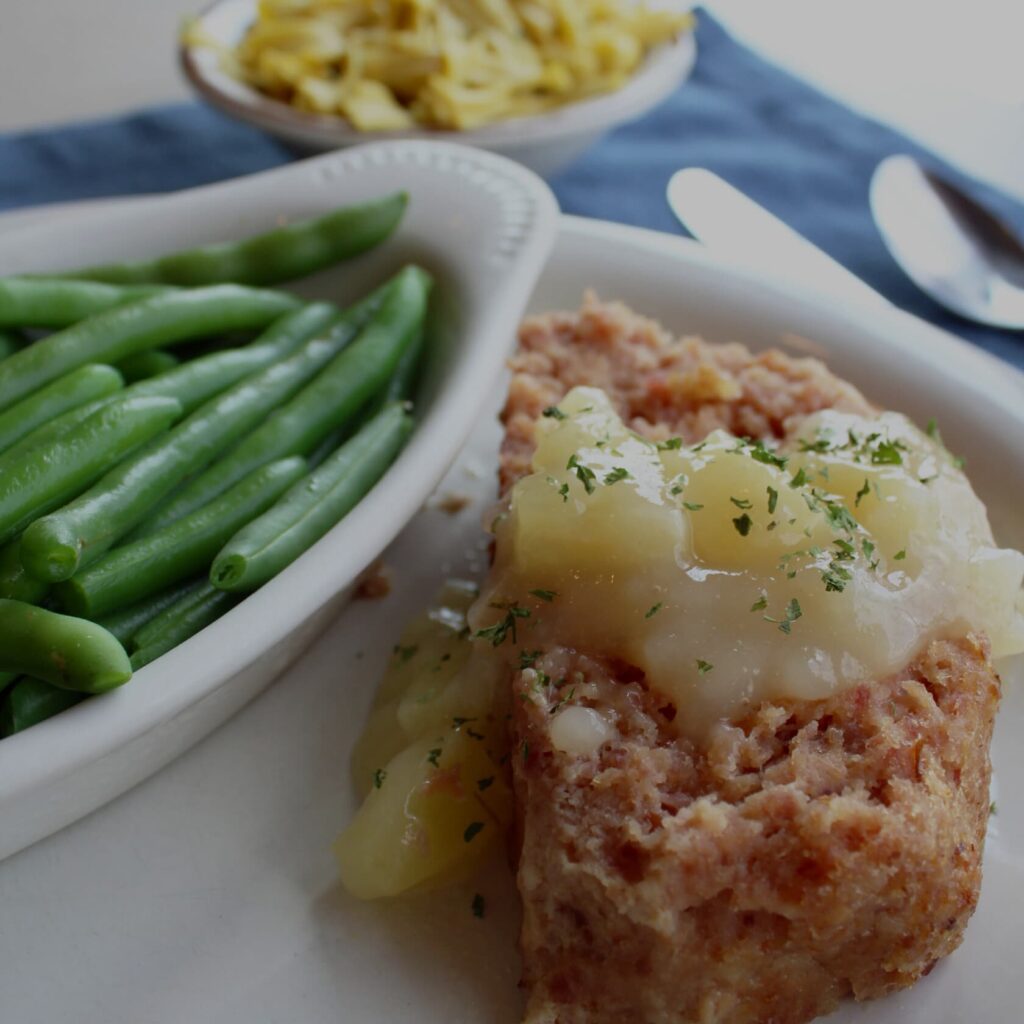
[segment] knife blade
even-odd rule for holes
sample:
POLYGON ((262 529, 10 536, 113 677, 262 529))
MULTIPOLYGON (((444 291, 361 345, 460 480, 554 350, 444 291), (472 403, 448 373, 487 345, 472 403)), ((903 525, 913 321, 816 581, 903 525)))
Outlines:
POLYGON ((890 306, 889 301, 824 252, 740 191, 712 172, 703 168, 684 168, 671 177, 667 190, 667 198, 672 211, 685 228, 699 241, 749 268, 788 278, 801 285, 842 300, 890 306))

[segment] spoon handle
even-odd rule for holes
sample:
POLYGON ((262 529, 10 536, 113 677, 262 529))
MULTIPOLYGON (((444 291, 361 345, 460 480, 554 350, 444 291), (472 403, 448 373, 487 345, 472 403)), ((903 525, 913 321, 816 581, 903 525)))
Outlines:
POLYGON ((667 189, 668 202, 677 218, 696 239, 751 268, 792 279, 803 287, 844 301, 892 306, 885 298, 824 252, 741 192, 713 173, 703 168, 685 168, 673 174, 667 189))

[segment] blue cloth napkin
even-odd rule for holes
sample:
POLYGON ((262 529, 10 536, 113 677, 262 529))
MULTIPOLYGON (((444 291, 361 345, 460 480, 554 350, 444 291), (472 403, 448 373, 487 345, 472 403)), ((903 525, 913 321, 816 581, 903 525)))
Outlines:
MULTIPOLYGON (((699 56, 692 78, 650 116, 614 132, 551 183, 565 211, 679 233, 663 194, 670 175, 681 166, 694 165, 712 169, 754 198, 903 308, 952 331, 1024 368, 1024 336, 972 325, 939 308, 909 281, 888 255, 870 218, 867 202, 869 177, 880 159, 895 152, 914 153, 965 186, 1024 234, 1024 208, 1000 193, 965 178, 899 134, 845 108, 739 45, 708 14, 701 14, 697 34, 699 56)), ((296 158, 289 148, 202 105, 189 103, 152 109, 122 118, 0 137, 0 209, 60 200, 179 189, 270 168, 296 158)))

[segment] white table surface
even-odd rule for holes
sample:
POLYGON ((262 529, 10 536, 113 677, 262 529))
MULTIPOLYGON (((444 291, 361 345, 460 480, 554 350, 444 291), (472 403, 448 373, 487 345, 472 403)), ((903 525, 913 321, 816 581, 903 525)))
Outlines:
MULTIPOLYGON (((331 1020, 331 961, 354 940, 332 928, 333 872, 327 846, 340 821, 339 768, 347 753, 325 743, 348 711, 337 690, 378 669, 379 652, 360 657, 359 639, 372 616, 386 615, 396 628, 411 609, 409 578, 399 577, 399 590, 384 605, 358 604, 259 700, 169 768, 97 813, 0 865, 0 1023, 5 1024, 152 1024, 236 1020, 232 1007, 263 1007, 247 1024, 331 1020), (258 944, 259 962, 281 967, 255 976, 235 943, 243 931, 258 944), (258 891, 243 891, 241 879, 258 876, 266 881, 258 891), (296 898, 296 890, 323 894, 312 905, 296 898), (85 861, 93 867, 86 885, 76 867, 85 861)), ((971 7, 932 0, 869 0, 843 5, 815 0, 720 0, 712 6, 740 36, 844 100, 907 131, 968 170, 1024 197, 1024 66, 1018 55, 1024 32, 1024 5, 998 0, 975 0, 971 7)), ((176 69, 172 46, 176 26, 196 0, 4 0, 0 33, 0 132, 90 117, 188 95, 176 69)), ((409 969, 430 970, 439 989, 460 982, 457 964, 422 962, 431 936, 409 923, 399 928, 396 950, 409 969)), ((507 939, 492 928, 466 932, 482 964, 507 939)), ((512 898, 495 880, 488 895, 497 905, 512 898)), ((410 552, 414 536, 399 542, 410 552)))

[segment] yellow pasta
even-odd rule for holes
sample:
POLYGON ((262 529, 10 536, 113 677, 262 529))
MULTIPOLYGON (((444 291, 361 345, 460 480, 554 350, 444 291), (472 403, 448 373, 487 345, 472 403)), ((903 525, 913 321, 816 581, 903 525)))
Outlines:
MULTIPOLYGON (((261 92, 306 111, 346 117, 357 129, 368 131, 404 129, 418 125, 453 130, 471 129, 502 119, 533 114, 623 86, 653 47, 669 41, 692 26, 692 15, 678 11, 653 9, 632 0, 261 0, 256 21, 236 49, 223 53, 226 69, 261 92)), ((192 38, 193 44, 210 45, 208 40, 192 38)))

